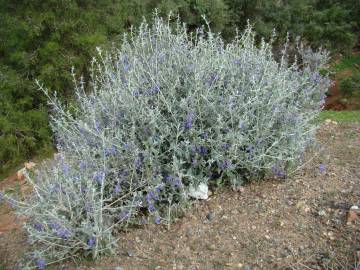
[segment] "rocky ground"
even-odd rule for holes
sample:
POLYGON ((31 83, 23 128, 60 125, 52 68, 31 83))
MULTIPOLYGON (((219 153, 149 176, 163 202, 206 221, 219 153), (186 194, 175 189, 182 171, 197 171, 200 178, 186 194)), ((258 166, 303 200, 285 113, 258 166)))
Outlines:
MULTIPOLYGON (((305 165, 285 179, 270 179, 266 181, 247 185, 241 191, 219 190, 214 192, 208 200, 196 203, 183 218, 179 219, 169 228, 162 225, 147 225, 120 234, 119 248, 116 256, 106 257, 94 262, 81 260, 76 262, 71 261, 49 267, 49 269, 114 269, 118 270, 147 269, 241 269, 245 270, 266 269, 360 269, 360 214, 356 208, 360 203, 360 124, 337 124, 327 120, 318 132, 318 138, 321 146, 319 150, 309 153, 305 165)), ((3 204, 0 208, 0 261, 4 269, 16 269, 16 263, 26 247, 26 238, 9 208, 3 204)), ((9 178, 0 183, 0 188, 9 187, 22 191, 21 183, 9 178)))

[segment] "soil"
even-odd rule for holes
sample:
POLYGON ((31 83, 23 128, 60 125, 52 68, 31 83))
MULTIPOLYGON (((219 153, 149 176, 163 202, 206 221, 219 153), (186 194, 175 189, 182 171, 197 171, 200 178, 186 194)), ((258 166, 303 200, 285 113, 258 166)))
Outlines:
MULTIPOLYGON (((136 269, 249 269, 360 269, 360 223, 359 219, 347 223, 348 210, 351 206, 360 204, 360 124, 336 124, 331 122, 322 125, 318 133, 319 149, 308 153, 304 166, 285 179, 270 179, 266 181, 248 184, 241 192, 226 190, 216 190, 208 200, 196 202, 183 218, 176 220, 169 230, 166 226, 152 224, 120 234, 119 248, 114 256, 104 257, 95 262, 83 261, 76 263, 71 261, 49 267, 49 269, 92 269, 96 270, 115 269, 131 270, 136 269), (320 172, 319 164, 326 164, 326 172, 320 172)), ((25 236, 9 208, 3 204, 0 208, 0 261, 5 269, 16 269, 16 264, 27 245, 25 236)), ((7 180, 8 184, 17 180, 7 180)))
POLYGON ((333 84, 330 88, 328 92, 328 95, 325 100, 325 109, 328 110, 334 110, 338 111, 347 110, 351 110, 353 106, 354 105, 347 103, 349 102, 344 102, 344 98, 340 90, 340 82, 341 78, 349 77, 353 76, 351 70, 345 70, 345 71, 337 73, 335 78, 333 78, 333 84))
MULTIPOLYGON (((345 69, 336 73, 332 79, 333 80, 333 84, 330 88, 328 92, 327 96, 325 100, 325 109, 328 110, 342 111, 343 110, 360 110, 360 92, 356 91, 352 96, 347 96, 343 94, 340 90, 340 81, 344 78, 350 77, 353 75, 353 71, 350 67, 349 69, 345 69)), ((339 63, 342 57, 339 56, 334 59, 334 63, 339 63)), ((353 52, 354 55, 360 54, 360 51, 355 51, 357 52, 353 52)), ((355 65, 356 69, 360 70, 360 65, 355 65)))

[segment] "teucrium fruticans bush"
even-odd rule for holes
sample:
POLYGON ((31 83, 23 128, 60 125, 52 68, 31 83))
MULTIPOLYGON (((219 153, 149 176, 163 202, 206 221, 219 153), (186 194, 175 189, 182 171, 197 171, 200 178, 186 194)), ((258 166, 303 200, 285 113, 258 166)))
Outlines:
POLYGON ((81 80, 76 83, 77 104, 67 108, 53 97, 49 98, 53 109, 52 126, 56 136, 60 154, 51 167, 34 177, 28 177, 34 186, 34 193, 28 200, 18 205, 21 213, 29 218, 26 225, 31 241, 40 245, 44 249, 33 254, 34 261, 60 259, 85 251, 95 257, 104 252, 112 250, 116 243, 114 231, 130 223, 139 223, 145 214, 156 223, 169 222, 172 207, 180 205, 187 200, 186 192, 190 185, 196 186, 201 182, 211 185, 229 184, 235 186, 247 180, 264 178, 269 175, 284 176, 290 168, 298 165, 306 148, 313 141, 316 128, 313 121, 322 107, 329 80, 321 76, 319 71, 327 60, 327 54, 298 47, 298 60, 291 64, 286 58, 286 45, 280 63, 273 59, 271 44, 263 41, 256 47, 254 34, 250 26, 230 44, 224 44, 221 37, 203 29, 191 34, 178 22, 174 27, 156 16, 151 27, 145 22, 128 36, 119 48, 106 53, 98 50, 99 54, 92 62, 93 77, 90 83, 92 91, 86 94, 84 88, 85 83, 81 80))

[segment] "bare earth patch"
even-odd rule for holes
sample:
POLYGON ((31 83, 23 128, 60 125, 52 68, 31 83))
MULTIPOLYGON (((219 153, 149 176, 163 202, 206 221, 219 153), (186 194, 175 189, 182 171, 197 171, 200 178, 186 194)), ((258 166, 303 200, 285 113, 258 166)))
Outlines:
MULTIPOLYGON (((117 254, 94 262, 81 261, 81 263, 68 262, 50 267, 48 269, 117 269, 168 269, 317 269, 360 269, 360 219, 347 223, 348 209, 354 205, 360 206, 360 124, 323 124, 318 134, 321 149, 317 152, 309 153, 305 166, 287 179, 269 180, 263 182, 246 185, 243 192, 225 191, 217 191, 206 201, 199 202, 182 218, 177 220, 169 229, 164 226, 152 224, 122 233, 117 254), (320 172, 319 164, 326 164, 326 172, 320 172)), ((7 269, 16 269, 16 263, 26 247, 26 237, 15 221, 10 209, 2 203, 0 210, 0 263, 7 269)))

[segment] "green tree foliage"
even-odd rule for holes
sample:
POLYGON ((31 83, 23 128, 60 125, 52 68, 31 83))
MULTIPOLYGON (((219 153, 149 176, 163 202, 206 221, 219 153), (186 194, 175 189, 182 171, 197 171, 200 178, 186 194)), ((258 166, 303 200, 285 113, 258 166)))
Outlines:
POLYGON ((348 51, 352 49, 356 42, 356 31, 359 31, 360 6, 359 1, 347 0, 299 0, 295 1, 285 0, 225 0, 232 14, 232 26, 236 26, 243 30, 248 19, 254 24, 257 32, 262 36, 270 36, 275 28, 279 38, 283 38, 288 32, 294 36, 301 36, 306 40, 314 47, 323 46, 334 52, 339 51, 348 51))
POLYGON ((0 99, 0 174, 21 161, 29 158, 33 155, 47 152, 51 145, 51 136, 46 111, 44 98, 35 85, 34 80, 39 79, 51 89, 58 90, 62 98, 71 97, 72 79, 70 75, 71 66, 74 65, 79 73, 87 75, 87 65, 96 45, 105 44, 110 36, 118 34, 122 27, 116 27, 122 23, 126 15, 121 16, 115 15, 110 1, 99 1, 81 1, 11 1, 1 0, 0 33, 0 54, 1 58, 0 73, 0 99))

